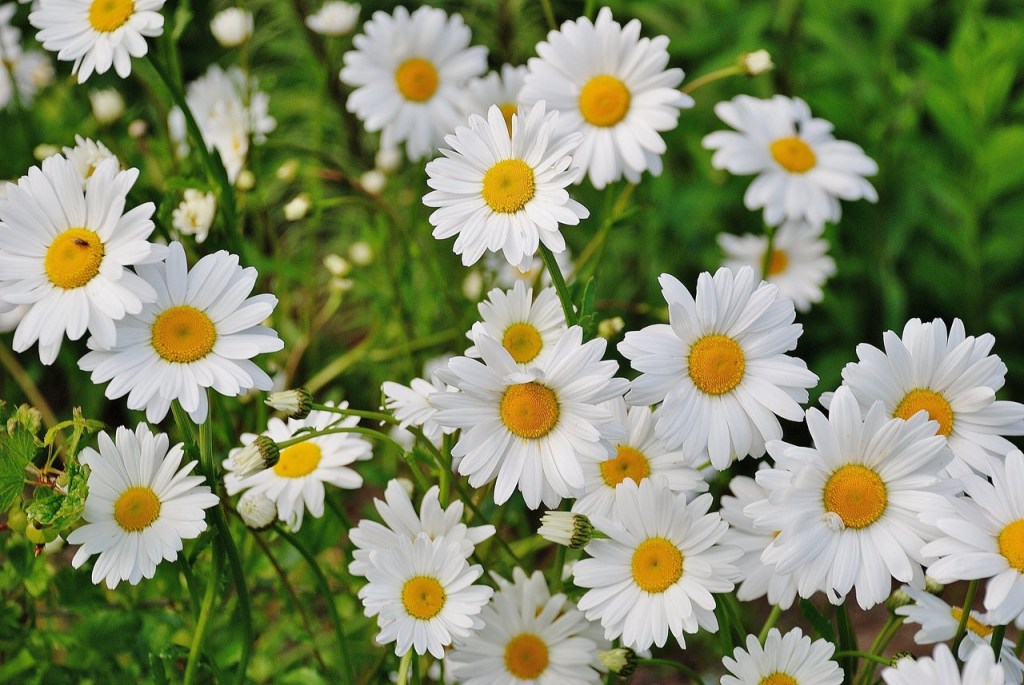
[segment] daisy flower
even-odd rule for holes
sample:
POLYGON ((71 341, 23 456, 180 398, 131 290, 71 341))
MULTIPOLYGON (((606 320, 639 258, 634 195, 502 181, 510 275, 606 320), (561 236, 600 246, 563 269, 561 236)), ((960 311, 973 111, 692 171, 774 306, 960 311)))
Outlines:
POLYGON ((428 652, 437 659, 444 659, 444 648, 455 639, 468 636, 470 632, 483 626, 478 616, 494 592, 490 587, 472 584, 484 573, 480 565, 471 566, 461 554, 459 542, 441 537, 432 540, 424 533, 412 540, 400 535, 392 548, 372 551, 366 577, 369 582, 358 593, 367 616, 377 616, 380 631, 376 638, 378 644, 396 643, 396 654, 400 657, 411 649, 421 655, 428 652))
POLYGON ((736 647, 731 658, 725 655, 722 662, 731 675, 722 676, 721 685, 840 685, 845 675, 836 662, 831 660, 835 648, 833 644, 823 639, 812 640, 797 627, 782 635, 777 628, 771 628, 763 646, 754 635, 747 635, 746 648, 736 647))
POLYGON ((443 435, 453 433, 456 429, 440 425, 434 417, 439 409, 430 402, 435 393, 448 392, 448 387, 434 376, 431 381, 420 378, 413 378, 409 386, 386 380, 382 385, 382 391, 385 396, 385 406, 399 421, 398 427, 404 429, 411 425, 421 428, 425 437, 432 442, 438 441, 443 435))
POLYGON ((163 33, 164 19, 160 12, 165 0, 39 0, 29 16, 30 23, 39 30, 36 36, 45 49, 56 52, 59 60, 74 61, 73 72, 77 74, 79 83, 84 83, 94 72, 100 74, 107 72, 112 65, 120 78, 127 78, 131 71, 131 57, 144 57, 149 49, 145 37, 157 37, 163 33))
MULTIPOLYGON (((357 489, 363 485, 362 477, 349 466, 356 461, 364 461, 371 458, 371 445, 361 436, 350 433, 338 433, 313 437, 280 450, 279 460, 271 467, 247 476, 238 476, 231 455, 241 452, 241 448, 234 448, 222 465, 229 473, 225 474, 225 486, 229 495, 250 490, 262 493, 277 504, 277 518, 294 531, 300 530, 305 509, 315 518, 320 518, 324 512, 325 483, 344 489, 357 489)), ((289 419, 285 422, 278 418, 271 418, 264 434, 278 444, 312 431, 320 431, 330 428, 351 428, 360 421, 356 416, 341 417, 332 411, 313 411, 304 419, 289 419)), ((259 436, 251 433, 241 435, 242 445, 250 445, 259 436)), ((341 403, 340 408, 346 408, 348 403, 341 403)))
POLYGON ((166 262, 138 267, 140 278, 158 294, 155 303, 142 306, 141 312, 127 316, 116 324, 116 345, 103 350, 96 335, 88 341, 91 351, 79 360, 79 368, 92 372, 91 379, 96 384, 112 381, 104 393, 112 400, 126 395, 129 409, 145 409, 148 420, 155 424, 164 418, 173 400, 177 400, 196 424, 204 422, 208 409, 206 387, 232 398, 249 389, 270 390, 274 382, 250 360, 254 355, 283 349, 283 343, 276 332, 259 324, 271 315, 278 299, 269 293, 248 297, 258 277, 255 268, 240 268, 237 256, 221 251, 203 257, 188 271, 184 250, 179 242, 170 245, 166 262))
POLYGON ((586 17, 563 23, 560 30, 548 32, 547 40, 536 45, 539 57, 531 58, 519 102, 530 106, 544 99, 550 108, 561 111, 560 133, 582 132, 583 140, 574 157, 574 163, 584 169, 594 187, 600 189, 624 176, 630 183, 638 183, 644 170, 658 176, 662 169, 661 155, 666 151, 666 144, 659 134, 676 127, 680 109, 692 107, 694 100, 677 89, 684 75, 680 68, 666 69, 669 59, 667 37, 639 38, 641 25, 635 18, 624 26, 612 19, 611 9, 602 7, 593 23, 586 17))
POLYGON ((40 167, 34 167, 15 185, 8 185, 6 197, 0 200, 0 297, 12 305, 31 305, 18 325, 13 342, 14 351, 22 352, 38 340, 40 360, 49 365, 56 359, 65 333, 70 340, 79 340, 88 329, 96 346, 109 347, 115 343, 115 322, 142 310, 144 303, 153 302, 158 295, 152 286, 126 268, 162 260, 167 248, 146 242, 155 227, 150 218, 155 208, 150 201, 125 212, 126 197, 138 176, 136 168, 120 172, 116 160, 101 162, 84 187, 72 162, 58 155, 45 159, 40 167))
POLYGON ((601 405, 611 411, 616 422, 626 427, 626 437, 615 442, 615 455, 601 459, 581 459, 585 479, 584 494, 574 502, 572 510, 591 517, 612 516, 616 487, 627 478, 638 484, 648 478, 662 480, 672 492, 693 495, 708 490, 708 485, 699 472, 684 461, 682 453, 668 450, 655 435, 655 416, 649 407, 628 407, 620 396, 601 405))
MULTIPOLYGON (((914 604, 898 607, 894 610, 897 615, 904 616, 907 622, 921 625, 920 629, 914 636, 914 641, 920 645, 924 645, 950 641, 955 637, 963 611, 962 607, 953 607, 935 595, 909 586, 903 586, 902 590, 914 600, 914 604)), ((986 623, 985 618, 973 610, 967 621, 967 630, 958 650, 958 655, 961 661, 966 661, 972 652, 979 648, 992 651, 991 637, 994 628, 986 623)), ((1015 655, 1015 642, 1004 639, 1001 645, 1000 661, 1004 668, 1009 682, 1021 683, 1024 665, 1015 655)))
POLYGON ((995 400, 995 394, 1004 385, 1007 368, 998 356, 990 354, 995 341, 992 335, 966 336, 963 323, 955 318, 949 330, 940 318, 927 323, 913 318, 905 326, 901 337, 891 330, 883 335, 884 351, 868 344, 859 344, 856 350, 859 362, 846 364, 842 372, 843 384, 849 387, 863 409, 880 400, 889 416, 908 418, 921 410, 938 423, 938 433, 946 438, 955 458, 952 474, 958 476, 969 467, 986 473, 991 454, 1003 455, 1015 447, 1002 435, 1024 435, 1024 405, 1016 402, 995 400))
POLYGON ((434 417, 439 424, 464 429, 451 454, 459 460, 458 472, 469 477, 469 485, 478 488, 495 479, 495 503, 504 504, 518 486, 528 507, 535 510, 542 501, 549 509, 557 506, 562 498, 580 495, 585 481, 580 462, 581 458, 602 459, 612 456, 609 441, 625 436, 621 426, 615 424, 612 413, 598 404, 624 393, 628 381, 612 378, 618 368, 615 361, 600 361, 605 351, 605 340, 597 339, 582 343, 582 328, 573 325, 554 346, 547 368, 524 370, 501 344, 488 336, 479 337, 476 344, 483 362, 466 357, 453 358, 442 380, 461 390, 455 393, 436 393, 430 401, 441 410, 434 417))
POLYGON ((812 225, 821 225, 828 221, 838 221, 841 215, 840 199, 877 201, 877 194, 873 186, 862 177, 877 174, 878 166, 857 144, 834 139, 832 124, 825 120, 812 117, 808 105, 801 99, 777 95, 767 101, 740 94, 730 101, 715 105, 716 115, 737 131, 716 131, 704 137, 702 146, 715 151, 711 161, 714 167, 735 174, 759 174, 745 192, 744 203, 749 210, 764 209, 764 221, 773 227, 788 219, 804 219, 812 225))
POLYGON ((733 495, 723 495, 721 499, 720 515, 730 525, 721 542, 740 548, 743 554, 736 563, 740 570, 742 579, 736 591, 737 600, 750 601, 766 596, 770 604, 785 609, 791 608, 797 593, 796 579, 792 575, 778 573, 774 564, 767 564, 761 560, 761 555, 777 536, 778 531, 761 530, 754 526, 754 521, 764 508, 769 506, 767 499, 770 492, 761 486, 752 478, 744 476, 734 476, 728 486, 733 495))
POLYGON ((1005 685, 1003 665, 995 662, 994 655, 991 649, 980 649, 974 650, 964 666, 962 674, 947 644, 941 643, 936 646, 932 657, 908 658, 900 659, 894 667, 888 667, 883 670, 881 675, 887 685, 919 685, 924 682, 936 685, 1005 685))
POLYGON ((806 421, 814 446, 806 449, 775 440, 767 445, 776 467, 758 471, 755 480, 769 491, 768 502, 754 522, 762 530, 781 531, 761 556, 764 562, 777 565, 777 573, 795 575, 801 598, 822 590, 833 604, 839 604, 855 588, 858 604, 865 609, 884 601, 890 595, 891 578, 923 588, 924 576, 921 566, 928 554, 921 549, 938 531, 918 519, 920 512, 949 510, 952 498, 959 490, 959 483, 939 476, 950 457, 943 438, 935 435, 935 424, 919 413, 907 421, 888 417, 878 402, 864 415, 849 389, 842 387, 835 394, 828 418, 815 408, 807 410, 806 421))
POLYGON ((584 550, 592 557, 579 561, 573 568, 574 583, 588 590, 577 604, 590 620, 600 619, 607 639, 622 638, 622 644, 638 651, 646 650, 653 644, 664 647, 669 631, 685 649, 684 633, 694 633, 701 627, 711 632, 717 632, 718 623, 714 613, 716 602, 711 593, 731 592, 738 569, 732 564, 740 555, 740 549, 717 544, 729 527, 716 512, 708 513, 713 500, 710 494, 703 494, 687 505, 685 493, 672 493, 662 482, 645 479, 638 485, 628 478, 617 487, 612 518, 594 518, 594 525, 609 537, 593 540, 584 550))
MULTIPOLYGON (((836 271, 835 261, 828 255, 829 243, 822 238, 822 227, 814 227, 801 220, 790 220, 782 224, 775 233, 772 252, 764 280, 779 287, 779 296, 793 300, 797 311, 807 312, 812 304, 820 302, 823 298, 822 286, 836 271)), ((718 235, 717 241, 725 256, 722 266, 736 270, 744 266, 750 266, 757 273, 762 273, 768 240, 766 236, 747 234, 740 236, 722 233, 718 235)))
POLYGON ((456 129, 462 118, 459 107, 464 97, 463 88, 466 81, 485 72, 487 49, 482 46, 469 47, 471 35, 460 14, 449 15, 440 9, 423 6, 410 13, 405 7, 397 7, 391 15, 378 10, 353 39, 354 49, 345 53, 339 79, 354 89, 345 106, 362 121, 368 132, 382 131, 381 148, 391 148, 405 142, 408 159, 415 161, 431 155, 446 133, 456 129))
POLYGON ((494 535, 496 529, 491 525, 468 527, 462 522, 464 506, 460 500, 452 501, 447 508, 442 508, 439 502, 439 486, 432 486, 423 497, 418 515, 412 504, 410 495, 396 478, 388 482, 383 501, 375 498, 373 503, 385 524, 362 518, 357 527, 350 530, 349 537, 356 548, 353 552, 353 561, 349 567, 350 573, 365 576, 370 565, 371 552, 394 549, 400 536, 413 540, 422 533, 433 539, 443 536, 446 540, 458 543, 461 558, 469 559, 476 545, 494 535))
POLYGON ((522 88, 528 67, 503 64, 499 72, 493 71, 482 77, 472 79, 465 85, 466 98, 462 105, 466 115, 477 114, 485 117, 492 105, 498 107, 505 120, 510 135, 512 130, 512 115, 518 113, 519 95, 522 88))
POLYGON ((670 449, 680 449, 688 460, 695 460, 707 451, 716 470, 725 470, 734 459, 764 455, 765 441, 783 437, 777 416, 796 421, 803 417, 800 405, 808 400, 807 388, 815 386, 818 377, 809 371, 803 361, 785 354, 794 348, 803 328, 795 322, 793 301, 778 298, 778 287, 757 280, 752 269, 744 267, 735 272, 721 267, 713 277, 706 272, 699 275, 695 298, 678 280, 666 273, 659 278, 669 308, 669 324, 656 324, 635 332, 627 332, 618 349, 641 375, 633 381, 626 401, 636 406, 661 402, 655 433, 670 449))
MULTIPOLYGON (((533 290, 520 280, 508 292, 497 288, 488 293, 488 300, 479 304, 478 308, 482 321, 474 324, 467 336, 473 341, 482 336, 488 336, 500 342, 519 365, 545 367, 555 345, 568 328, 555 288, 544 288, 533 300, 533 290)), ((465 351, 467 356, 480 357, 477 347, 473 345, 465 351)))
POLYGON ((974 474, 964 474, 960 478, 969 497, 953 500, 954 510, 948 514, 937 513, 932 519, 944 535, 922 549, 924 555, 937 559, 928 566, 928 575, 943 584, 959 580, 989 579, 984 600, 988 620, 995 625, 1008 624, 1024 613, 1024 492, 1019 485, 1024 482, 1024 454, 1014 449, 1006 455, 1005 462, 994 460, 991 464, 991 482, 974 474))
POLYGON ((120 165, 118 158, 101 142, 75 134, 75 147, 65 146, 62 151, 65 157, 71 162, 81 178, 83 189, 87 184, 89 179, 95 172, 100 163, 108 159, 114 159, 120 165))
POLYGON ((610 643, 602 637, 599 626, 589 621, 563 593, 552 596, 542 573, 536 570, 529 578, 521 568, 514 568, 512 582, 496 576, 499 589, 479 616, 485 628, 457 642, 444 661, 451 666, 451 674, 463 685, 598 685, 603 682, 603 669, 596 652, 610 648, 610 643))
POLYGON ((453 248, 466 266, 474 265, 486 251, 502 251, 509 264, 524 270, 529 267, 540 242, 557 254, 567 249, 558 224, 577 225, 590 211, 569 197, 565 189, 578 176, 578 169, 570 168, 571 154, 580 140, 579 133, 556 138, 555 129, 558 113, 545 110, 544 103, 538 103, 527 112, 514 115, 511 134, 498 107, 492 106, 486 119, 476 115, 470 115, 469 127, 460 126, 444 139, 451 149, 441 149, 443 157, 427 163, 428 185, 435 190, 423 196, 424 205, 439 208, 429 216, 435 238, 444 239, 458 234, 453 248))
POLYGON ((305 18, 305 24, 313 32, 327 36, 336 37, 345 35, 352 31, 357 22, 361 8, 359 4, 335 0, 329 0, 316 12, 305 18))
POLYGON ((113 441, 105 431, 98 435, 99 452, 86 446, 78 455, 80 461, 91 469, 83 518, 86 524, 70 533, 67 543, 81 545, 72 560, 72 566, 79 569, 91 556, 99 554, 92 571, 92 580, 96 585, 105 580, 107 587, 114 589, 122 579, 136 585, 142 578, 152 578, 158 563, 163 560, 174 561, 182 548, 182 540, 197 538, 206 528, 204 510, 218 503, 218 499, 205 484, 202 476, 189 475, 198 463, 194 460, 182 466, 183 448, 181 443, 168 450, 168 437, 164 434, 153 434, 145 424, 139 424, 134 432, 125 427, 118 427, 113 441))

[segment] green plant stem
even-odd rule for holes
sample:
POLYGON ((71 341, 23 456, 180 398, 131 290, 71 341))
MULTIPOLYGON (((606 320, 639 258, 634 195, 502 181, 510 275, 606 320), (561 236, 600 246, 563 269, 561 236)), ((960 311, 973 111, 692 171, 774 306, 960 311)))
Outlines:
POLYGON ((744 73, 742 67, 738 65, 733 65, 716 70, 695 79, 680 89, 684 93, 691 94, 702 87, 721 79, 736 75, 740 75, 744 73))
POLYGON ((679 662, 667 659, 657 658, 651 658, 649 659, 637 659, 637 665, 656 666, 662 666, 672 668, 688 675, 696 685, 703 685, 703 681, 698 673, 693 669, 679 662))
POLYGON ((1000 661, 1001 648, 1005 635, 1007 629, 1007 625, 997 625, 993 630, 991 639, 991 643, 996 662, 1000 661))
POLYGON ((603 245, 611 229, 622 216, 629 204, 630 199, 636 187, 635 183, 627 183, 604 219, 596 234, 580 253, 574 261, 573 275, 580 274, 584 267, 603 245))
POLYGON ((14 354, 4 345, 0 343, 0 363, 7 371, 25 395, 30 404, 39 411, 46 427, 50 428, 58 423, 57 418, 46 400, 29 375, 20 364, 14 354))
POLYGON ((951 651, 957 659, 958 665, 960 661, 958 654, 960 644, 964 638, 976 594, 980 584, 980 579, 970 580, 966 593, 963 604, 960 618, 956 632, 953 639, 951 651))
POLYGON ((199 665, 199 657, 216 592, 217 580, 222 562, 220 549, 214 544, 211 576, 207 582, 198 619, 194 630, 190 647, 183 680, 184 685, 192 685, 195 681, 199 665))
POLYGON ((766 247, 762 262, 761 277, 763 280, 767 280, 770 274, 774 250, 774 243, 776 232, 776 227, 769 226, 765 229, 767 240, 766 247))
POLYGON ((841 650, 834 653, 834 657, 842 659, 853 660, 858 658, 867 660, 876 664, 890 665, 890 659, 878 655, 856 650, 841 650))
POLYGON ((554 255, 548 247, 541 242, 539 246, 544 264, 550 275, 563 309, 567 323, 570 326, 578 324, 578 318, 574 308, 570 294, 564 278, 558 266, 554 255))
POLYGON ((541 0, 541 3, 544 16, 550 30, 557 30, 557 23, 551 2, 551 0, 541 0))
POLYGON ((309 405, 313 409, 346 416, 354 416, 378 421, 394 425, 400 422, 391 415, 386 413, 351 409, 334 406, 320 404, 314 402, 309 405))
POLYGON ((240 685, 244 683, 246 670, 251 657, 253 644, 255 639, 249 591, 238 549, 231 534, 227 519, 221 506, 213 507, 214 524, 218 530, 219 538, 223 543, 238 600, 238 605, 242 623, 241 652, 236 675, 236 682, 240 685))
MULTIPOLYGON (((870 654, 881 656, 884 650, 895 635, 905 619, 904 616, 890 615, 883 627, 876 636, 869 650, 870 654)), ((876 670, 876 664, 870 663, 864 670, 858 680, 861 685, 870 685, 874 679, 874 675, 876 670)))
POLYGON ((407 685, 409 681, 408 679, 414 650, 410 649, 402 657, 399 666, 397 681, 397 685, 407 685))
POLYGON ((344 427, 305 432, 293 438, 276 443, 279 449, 284 449, 291 446, 305 442, 312 438, 341 433, 353 433, 363 435, 378 440, 389 442, 396 446, 399 450, 404 452, 402 446, 389 436, 372 429, 354 426, 352 427, 344 427))
POLYGON ((173 400, 171 404, 172 413, 174 417, 176 425, 183 434, 184 441, 191 444, 196 444, 195 425, 177 400, 173 400))
POLYGON ((774 605, 769 615, 765 621, 758 635, 758 641, 763 645, 771 628, 774 627, 783 612, 782 608, 778 605, 774 605))
MULTIPOLYGON (((857 643, 848 608, 844 602, 835 607, 837 625, 837 629, 840 651, 846 653, 858 652, 857 643)), ((856 661, 851 655, 840 660, 840 666, 844 672, 844 685, 853 684, 856 667, 856 661)))
POLYGON ((314 555, 296 537, 275 522, 273 529, 301 555, 306 561, 313 573, 320 591, 324 598, 329 612, 341 653, 341 657, 344 663, 344 684, 351 685, 355 682, 348 645, 338 611, 333 599, 334 594, 327 580, 314 555))

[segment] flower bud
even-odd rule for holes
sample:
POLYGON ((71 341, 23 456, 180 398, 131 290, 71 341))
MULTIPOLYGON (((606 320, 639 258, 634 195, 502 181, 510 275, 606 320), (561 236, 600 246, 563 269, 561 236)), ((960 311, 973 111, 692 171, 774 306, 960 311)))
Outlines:
POLYGON ((269 393, 265 402, 269 406, 274 409, 285 413, 289 418, 304 419, 310 414, 313 397, 306 388, 301 388, 269 393))
POLYGON ((574 549, 582 548, 589 542, 593 534, 593 526, 587 516, 570 512, 548 511, 541 519, 542 524, 538 532, 540 536, 554 543, 564 545, 574 549))
POLYGON ((274 466, 278 461, 280 454, 280 449, 270 437, 261 435, 248 445, 232 453, 229 457, 234 472, 240 477, 245 477, 274 466))
POLYGON ((210 26, 211 32, 219 44, 224 47, 236 47, 242 45, 251 37, 254 26, 253 15, 248 11, 238 7, 231 7, 218 12, 211 21, 210 26))
POLYGON ((277 511, 276 504, 262 492, 250 489, 243 493, 236 506, 237 511, 247 526, 255 530, 261 530, 270 526, 276 518, 277 511))
POLYGON ((123 98, 117 90, 110 88, 106 89, 95 90, 89 93, 89 97, 94 117, 101 125, 108 125, 118 120, 125 111, 125 103, 123 98))
POLYGON ((748 76, 756 76, 774 68, 771 56, 767 50, 761 49, 755 51, 742 53, 738 60, 739 67, 743 69, 744 74, 748 76))
POLYGON ((301 219, 307 215, 311 207, 311 203, 309 195, 305 193, 301 193, 285 205, 283 210, 286 219, 290 221, 295 221, 301 219))
POLYGON ((601 663, 611 672, 623 677, 628 677, 635 671, 637 658, 635 652, 629 648, 616 648, 610 650, 598 652, 598 657, 601 663))

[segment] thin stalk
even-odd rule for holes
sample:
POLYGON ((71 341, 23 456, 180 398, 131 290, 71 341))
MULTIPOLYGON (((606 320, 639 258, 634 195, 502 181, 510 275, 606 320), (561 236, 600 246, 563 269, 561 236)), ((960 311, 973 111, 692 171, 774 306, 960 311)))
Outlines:
POLYGON ((563 309, 568 325, 570 326, 578 324, 578 318, 574 308, 570 294, 564 278, 558 266, 554 255, 548 247, 541 242, 539 246, 544 264, 550 275, 563 309))
MULTIPOLYGON (((887 621, 872 643, 869 653, 881 656, 884 650, 895 635, 905 619, 903 616, 890 615, 887 621)), ((873 663, 867 666, 859 679, 860 685, 869 685, 873 681, 876 667, 873 663)))
POLYGON ((964 638, 976 594, 980 584, 980 579, 970 580, 965 597, 958 626, 952 644, 952 652, 957 659, 960 664, 958 653, 960 644, 964 638))
POLYGON ((889 665, 891 660, 885 657, 857 650, 841 650, 834 653, 834 657, 842 659, 848 659, 852 660, 857 658, 864 659, 877 664, 889 665))
POLYGON ((991 641, 992 648, 994 653, 996 662, 1000 661, 1001 647, 1006 633, 1007 625, 998 625, 993 630, 991 641))
POLYGON ((195 425, 177 400, 173 400, 171 404, 172 413, 174 417, 176 425, 183 434, 184 441, 191 444, 196 444, 195 425))
POLYGON ((767 280, 770 274, 774 251, 774 242, 776 231, 776 227, 768 226, 766 230, 767 243, 765 253, 762 262, 762 272, 761 276, 763 280, 767 280))
POLYGON ((214 524, 218 530, 219 537, 224 544, 224 548, 227 554, 228 566, 231 572, 238 600, 239 611, 242 623, 242 636, 241 653, 236 674, 236 682, 240 685, 244 683, 246 670, 251 657, 253 644, 255 639, 249 591, 239 553, 231 534, 227 519, 221 506, 215 506, 213 516, 214 524))
POLYGON ((763 646, 771 628, 774 627, 783 612, 782 608, 778 605, 774 605, 770 613, 762 627, 758 635, 758 640, 763 646))
POLYGON ((201 650, 216 592, 217 580, 222 562, 220 549, 214 544, 211 577, 208 579, 199 615, 191 642, 183 681, 184 685, 192 685, 195 681, 199 665, 199 654, 201 650))
POLYGON ((557 30, 557 24, 552 5, 550 0, 541 0, 542 9, 547 23, 550 30, 557 30))
POLYGON ((680 89, 683 93, 690 94, 704 86, 721 79, 736 75, 740 75, 744 73, 743 67, 737 65, 732 65, 711 72, 695 79, 680 89))
POLYGON ((667 659, 655 658, 648 659, 637 659, 636 663, 640 665, 657 666, 661 666, 673 668, 687 675, 697 685, 703 685, 703 681, 698 673, 693 669, 679 662, 667 659))
POLYGON ((579 274, 584 266, 598 251, 603 245, 611 229, 623 214, 636 187, 634 183, 628 183, 618 197, 594 237, 579 254, 574 261, 573 275, 579 274))
POLYGON ((0 344, 0 363, 7 371, 25 395, 30 404, 39 411, 47 428, 57 425, 58 421, 50 406, 29 375, 20 364, 14 354, 4 345, 0 344))
POLYGON ((310 403, 310 407, 313 409, 346 416, 354 416, 378 421, 394 425, 400 422, 391 415, 386 413, 352 409, 315 403, 310 403))
MULTIPOLYGON (((850 617, 848 608, 844 602, 835 607, 840 651, 847 653, 856 652, 858 648, 855 634, 850 617)), ((844 684, 849 685, 853 683, 856 667, 855 659, 850 655, 840 660, 840 666, 844 672, 844 684)))
POLYGON ((413 650, 409 649, 402 657, 399 666, 397 681, 397 685, 406 685, 409 681, 409 676, 411 661, 412 663, 413 650))

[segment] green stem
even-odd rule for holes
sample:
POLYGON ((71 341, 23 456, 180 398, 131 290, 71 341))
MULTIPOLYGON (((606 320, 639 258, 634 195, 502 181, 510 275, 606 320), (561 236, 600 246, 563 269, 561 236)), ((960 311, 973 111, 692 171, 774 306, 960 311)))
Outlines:
POLYGON ((345 665, 344 672, 346 685, 352 685, 355 681, 347 642, 339 615, 333 598, 334 594, 327 580, 314 555, 293 535, 276 523, 272 528, 295 549, 306 561, 313 573, 327 606, 341 653, 341 657, 345 665))
POLYGON ((212 573, 207 582, 198 618, 191 642, 183 681, 184 685, 190 685, 195 682, 199 664, 199 656, 208 623, 216 592, 217 582, 221 564, 221 555, 218 547, 214 545, 213 552, 212 573))
POLYGON ((354 416, 378 421, 394 425, 400 422, 391 415, 386 413, 351 409, 315 403, 310 403, 310 407, 313 409, 346 416, 354 416))
MULTIPOLYGON (((857 651, 857 643, 848 608, 845 602, 835 606, 840 651, 844 653, 852 653, 857 651)), ((853 684, 856 667, 856 661, 852 656, 848 656, 839 661, 844 673, 844 684, 849 685, 853 684)))
MULTIPOLYGON (((869 653, 881 656, 884 650, 895 635, 906 618, 902 616, 890 615, 887 621, 872 643, 869 653)), ((859 679, 860 685, 870 685, 873 681, 876 668, 875 664, 870 664, 864 671, 859 679)))
POLYGON ((612 228, 622 216, 628 206, 631 197, 636 187, 636 184, 628 183, 624 188, 608 213, 594 237, 579 254, 574 261, 573 276, 581 273, 584 267, 603 245, 612 228))
POLYGON ((563 308, 567 323, 570 326, 578 324, 578 320, 566 282, 558 266, 554 255, 550 249, 542 243, 539 246, 542 258, 551 278, 563 308))
POLYGON ((242 633, 241 656, 237 667, 236 682, 240 685, 245 682, 245 674, 251 657, 253 644, 255 639, 249 591, 239 553, 222 507, 218 506, 214 508, 214 522, 227 554, 228 565, 231 572, 238 600, 238 604, 242 622, 242 633))
POLYGON ((171 404, 172 413, 174 417, 176 425, 183 434, 183 440, 187 443, 196 444, 195 425, 177 400, 173 400, 171 404))
POLYGON ((396 446, 400 451, 404 452, 402 446, 389 436, 372 429, 354 426, 352 427, 342 427, 302 433, 296 437, 276 443, 279 449, 284 449, 291 446, 305 442, 312 438, 341 433, 353 433, 363 435, 378 440, 389 442, 396 446))
POLYGON ((890 659, 878 655, 856 650, 841 650, 834 653, 834 657, 842 659, 854 660, 858 658, 867 660, 876 664, 890 665, 890 659))
POLYGON ((637 659, 636 663, 639 665, 656 666, 662 666, 672 668, 688 675, 696 685, 703 685, 703 681, 700 676, 696 671, 682 663, 668 659, 654 658, 648 659, 637 659))
POLYGON ((992 648, 994 653, 996 662, 1000 661, 1001 648, 1005 635, 1007 629, 1007 625, 998 625, 993 630, 991 641, 992 648))
POLYGON ((557 24, 551 2, 551 0, 541 0, 542 9, 547 23, 550 30, 557 30, 557 24))
POLYGON ((414 653, 411 647, 402 657, 399 666, 397 681, 397 685, 407 685, 409 681, 409 675, 412 658, 414 653))
POLYGON ((776 227, 769 226, 765 228, 767 240, 765 252, 762 262, 761 276, 763 280, 767 280, 771 272, 771 267, 774 251, 774 243, 776 232, 776 227))
POLYGON ((774 605, 771 612, 762 627, 758 635, 758 640, 763 646, 771 628, 774 627, 783 612, 782 608, 778 605, 774 605))
POLYGON ((30 404, 39 411, 46 427, 49 428, 59 423, 50 406, 29 375, 18 361, 16 356, 4 345, 0 343, 0 363, 8 372, 25 395, 30 404))
POLYGON ((704 86, 721 79, 736 75, 740 75, 744 73, 743 68, 738 65, 733 65, 716 70, 695 79, 680 89, 683 93, 690 94, 704 86))
POLYGON ((964 638, 976 594, 980 584, 980 579, 970 580, 965 597, 958 626, 952 644, 952 654, 957 657, 957 662, 960 663, 958 654, 960 644, 964 638))

